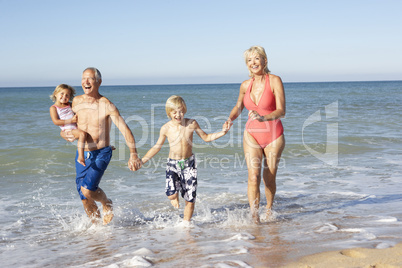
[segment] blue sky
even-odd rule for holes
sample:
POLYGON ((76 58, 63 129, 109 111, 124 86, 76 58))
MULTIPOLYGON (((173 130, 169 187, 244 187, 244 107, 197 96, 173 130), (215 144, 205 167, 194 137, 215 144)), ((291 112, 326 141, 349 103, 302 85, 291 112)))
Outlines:
POLYGON ((267 51, 270 70, 281 77, 284 82, 385 80, 402 80, 402 1, 377 0, 303 1, 242 1, 232 0, 142 1, 131 0, 96 1, 78 0, 61 1, 47 0, 0 0, 0 87, 17 86, 54 86, 61 83, 80 85, 81 71, 89 66, 98 67, 102 73, 104 85, 176 84, 189 83, 239 83, 249 77, 243 58, 243 51, 253 45, 262 45, 267 51))

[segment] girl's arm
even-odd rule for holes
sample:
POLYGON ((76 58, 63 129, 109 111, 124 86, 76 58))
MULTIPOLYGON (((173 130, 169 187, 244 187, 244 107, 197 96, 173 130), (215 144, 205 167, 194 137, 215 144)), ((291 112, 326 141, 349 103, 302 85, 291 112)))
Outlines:
POLYGON ((198 136, 199 136, 206 142, 210 142, 215 140, 225 135, 228 131, 230 127, 225 126, 225 124, 223 125, 222 130, 222 131, 214 133, 208 134, 203 131, 196 120, 194 120, 192 124, 193 124, 194 129, 198 136))
POLYGON ((61 126, 72 123, 76 123, 77 121, 76 115, 70 119, 66 120, 61 120, 58 115, 56 108, 53 106, 51 106, 50 109, 49 108, 51 118, 54 124, 58 126, 61 126))
POLYGON ((144 164, 157 154, 161 149, 166 139, 166 126, 163 126, 160 131, 160 134, 158 139, 156 143, 145 155, 142 159, 141 158, 143 164, 144 164))

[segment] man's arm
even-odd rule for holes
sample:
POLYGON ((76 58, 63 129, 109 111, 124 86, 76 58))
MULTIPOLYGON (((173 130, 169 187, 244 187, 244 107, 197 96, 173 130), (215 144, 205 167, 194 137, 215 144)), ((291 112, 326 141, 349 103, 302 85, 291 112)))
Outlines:
POLYGON ((138 156, 138 154, 136 148, 135 140, 134 136, 125 121, 120 114, 117 108, 111 103, 109 104, 110 108, 110 116, 113 122, 117 127, 122 134, 125 139, 126 143, 129 148, 130 152, 130 157, 128 162, 128 166, 130 170, 135 171, 141 168, 141 162, 138 156))

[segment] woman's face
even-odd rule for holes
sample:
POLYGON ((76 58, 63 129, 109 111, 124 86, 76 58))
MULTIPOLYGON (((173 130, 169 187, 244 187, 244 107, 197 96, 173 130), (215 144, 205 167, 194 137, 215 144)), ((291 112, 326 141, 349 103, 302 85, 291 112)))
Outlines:
POLYGON ((255 75, 256 74, 262 74, 266 65, 264 58, 263 58, 258 54, 250 54, 247 59, 247 66, 251 73, 255 75))

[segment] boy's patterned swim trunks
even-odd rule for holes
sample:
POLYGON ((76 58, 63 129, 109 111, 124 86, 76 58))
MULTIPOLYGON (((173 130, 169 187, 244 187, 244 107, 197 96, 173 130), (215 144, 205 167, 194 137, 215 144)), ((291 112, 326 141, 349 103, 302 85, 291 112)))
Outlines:
POLYGON ((168 159, 166 171, 166 186, 165 191, 167 196, 170 196, 176 193, 180 190, 182 196, 186 201, 191 202, 195 202, 196 197, 197 181, 197 168, 194 154, 192 156, 186 159, 182 160, 168 159))

